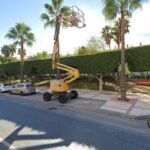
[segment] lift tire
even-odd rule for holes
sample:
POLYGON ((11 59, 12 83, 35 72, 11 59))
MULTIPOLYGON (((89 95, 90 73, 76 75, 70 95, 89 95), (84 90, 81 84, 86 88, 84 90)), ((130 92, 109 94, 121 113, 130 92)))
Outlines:
POLYGON ((47 92, 43 94, 43 100, 46 101, 51 101, 51 97, 52 95, 48 92, 47 92))
POLYGON ((71 95, 71 99, 76 99, 78 96, 78 92, 76 90, 72 90, 70 93, 71 95))
POLYGON ((69 97, 68 97, 67 93, 63 93, 65 94, 61 94, 58 98, 59 102, 63 104, 67 103, 69 97))
POLYGON ((150 129, 150 117, 147 121, 147 124, 150 129))

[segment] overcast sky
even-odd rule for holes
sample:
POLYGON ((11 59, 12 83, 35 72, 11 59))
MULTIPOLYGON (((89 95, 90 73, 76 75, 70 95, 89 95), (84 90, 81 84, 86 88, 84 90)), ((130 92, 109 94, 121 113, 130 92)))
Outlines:
MULTIPOLYGON (((43 23, 40 19, 40 14, 45 11, 43 5, 48 2, 50 3, 50 0, 5 0, 1 2, 0 9, 0 47, 5 44, 11 44, 13 41, 8 40, 4 37, 10 28, 11 27, 15 26, 15 24, 19 22, 23 22, 27 24, 27 25, 31 27, 33 33, 35 34, 36 40, 32 48, 26 48, 28 56, 44 50, 48 50, 48 53, 52 53, 53 43, 53 39, 54 29, 48 28, 50 29, 43 29, 43 23)), ((85 13, 86 27, 81 29, 76 28, 72 27, 67 29, 61 29, 60 40, 61 54, 74 53, 75 48, 84 45, 91 36, 96 36, 100 35, 101 29, 110 22, 106 22, 104 17, 102 14, 103 5, 102 0, 64 0, 64 5, 71 6, 76 5, 85 13)), ((137 46, 141 41, 143 45, 144 44, 150 44, 150 23, 149 19, 150 13, 150 2, 148 2, 143 5, 142 11, 141 9, 134 12, 130 25, 131 26, 129 35, 126 35, 126 43, 130 46, 137 46)))

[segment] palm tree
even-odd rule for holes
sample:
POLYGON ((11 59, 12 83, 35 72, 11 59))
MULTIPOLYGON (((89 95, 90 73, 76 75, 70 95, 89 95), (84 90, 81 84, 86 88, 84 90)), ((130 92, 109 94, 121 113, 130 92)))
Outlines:
POLYGON ((103 12, 107 20, 114 20, 119 15, 120 15, 121 37, 121 69, 120 86, 121 96, 121 100, 126 100, 126 84, 125 67, 125 32, 124 28, 125 24, 125 16, 129 14, 128 13, 132 14, 133 11, 137 9, 142 7, 142 3, 146 0, 103 0, 104 4, 104 7, 103 12))
MULTIPOLYGON (((46 3, 45 5, 44 3, 44 5, 46 12, 47 13, 42 13, 41 16, 41 20, 44 21, 44 26, 45 28, 50 27, 55 27, 56 23, 56 20, 57 16, 61 15, 64 16, 69 16, 70 14, 70 8, 67 6, 62 6, 63 2, 63 0, 51 0, 51 4, 46 3)), ((67 27, 68 26, 67 22, 64 21, 63 24, 63 26, 67 27)))
POLYGON ((104 26, 106 27, 102 28, 102 33, 101 31, 102 37, 105 41, 106 43, 109 47, 110 50, 111 48, 111 44, 112 34, 112 30, 111 26, 104 26))
POLYGON ((32 46, 32 45, 35 40, 34 34, 31 32, 31 28, 29 27, 24 23, 17 23, 15 27, 12 27, 6 35, 6 37, 15 41, 14 43, 15 45, 19 45, 21 50, 21 59, 20 72, 20 76, 21 82, 23 81, 23 77, 24 61, 24 45, 26 44, 28 46, 32 46))
MULTIPOLYGON (((63 0, 51 0, 51 4, 46 3, 44 6, 46 11, 46 13, 42 13, 41 16, 41 20, 44 21, 44 26, 45 28, 50 27, 55 27, 56 29, 56 21, 59 20, 59 16, 69 16, 70 14, 70 8, 66 6, 62 6, 63 2, 63 0)), ((66 21, 63 21, 62 24, 64 27, 68 27, 69 25, 70 24, 66 21)), ((59 47, 58 49, 57 58, 57 62, 59 62, 60 53, 59 51, 59 47)), ((57 77, 60 78, 60 73, 58 69, 57 70, 57 77)), ((59 42, 59 39, 58 40, 59 42)))
POLYGON ((5 45, 1 48, 1 52, 5 57, 8 63, 8 59, 14 55, 16 51, 16 49, 15 45, 11 44, 12 45, 5 45))
MULTIPOLYGON (((19 54, 21 58, 21 49, 19 47, 18 52, 18 56, 19 54)), ((26 56, 26 49, 23 50, 23 55, 26 56)))
MULTIPOLYGON (((112 28, 112 38, 118 46, 118 49, 120 49, 121 39, 121 26, 120 17, 118 20, 114 22, 114 26, 112 28)), ((125 21, 125 27, 124 25, 125 29, 123 30, 125 30, 125 34, 128 33, 129 33, 130 23, 129 18, 126 18, 125 21)))

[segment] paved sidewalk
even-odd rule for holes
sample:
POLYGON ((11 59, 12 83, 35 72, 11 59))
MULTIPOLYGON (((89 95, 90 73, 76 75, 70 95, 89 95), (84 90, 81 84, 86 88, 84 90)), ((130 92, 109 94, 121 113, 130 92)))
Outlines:
MULTIPOLYGON (((127 93, 127 99, 128 97, 129 101, 122 101, 117 99, 120 97, 120 94, 116 92, 102 91, 103 92, 91 90, 80 90, 82 89, 78 90, 79 95, 79 99, 73 101, 73 100, 66 104, 65 105, 76 108, 85 110, 92 111, 100 113, 107 113, 111 115, 117 115, 128 118, 142 119, 145 118, 150 117, 150 95, 143 94, 137 93, 131 94, 133 93, 127 93)), ((38 92, 43 93, 49 90, 45 87, 38 89, 38 92)))

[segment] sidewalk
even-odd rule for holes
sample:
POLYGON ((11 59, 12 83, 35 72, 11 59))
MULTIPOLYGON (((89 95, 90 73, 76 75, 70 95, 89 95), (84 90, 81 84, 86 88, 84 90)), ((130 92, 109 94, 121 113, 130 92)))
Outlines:
MULTIPOLYGON (((81 90, 77 90, 79 94, 79 99, 70 101, 69 103, 65 104, 65 105, 76 108, 90 111, 100 113, 106 113, 112 115, 117 115, 128 118, 140 119, 144 119, 145 118, 150 117, 150 95, 143 94, 137 93, 131 94, 133 93, 127 93, 127 99, 128 97, 129 101, 121 101, 117 99, 120 97, 119 93, 115 92, 104 91, 100 92, 101 91, 87 90, 83 90, 79 89, 81 90)), ((40 93, 43 93, 48 90, 46 87, 45 87, 38 89, 39 94, 40 93)))

